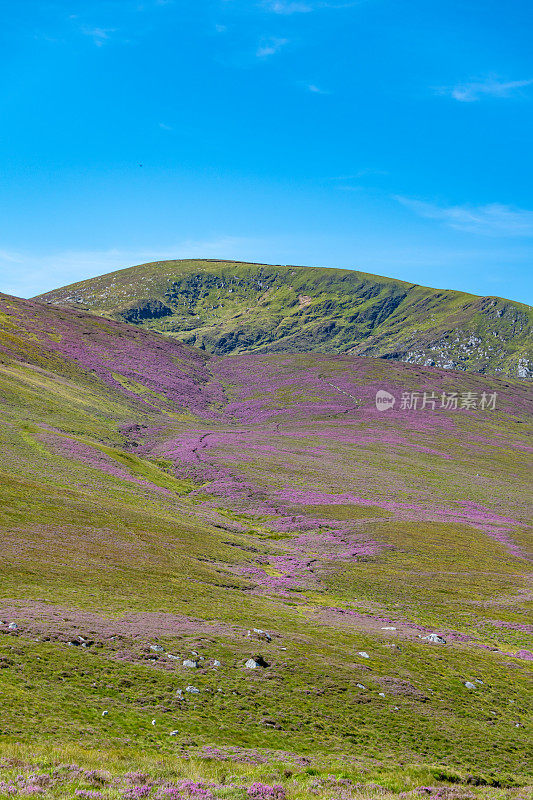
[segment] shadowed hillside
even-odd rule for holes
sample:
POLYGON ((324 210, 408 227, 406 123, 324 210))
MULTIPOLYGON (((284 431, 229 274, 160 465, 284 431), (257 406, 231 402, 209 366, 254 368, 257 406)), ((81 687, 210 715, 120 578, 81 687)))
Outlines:
MULTIPOLYGON (((3 295, 0 299, 1 504, 0 617, 0 743, 6 752, 34 761, 53 742, 59 758, 89 759, 92 751, 105 751, 104 763, 124 771, 142 763, 156 774, 165 759, 193 756, 219 788, 199 794, 129 791, 107 797, 285 797, 228 790, 241 780, 284 781, 288 798, 353 796, 345 788, 374 780, 394 790, 430 783, 522 784, 527 781, 528 687, 531 678, 529 512, 527 506, 532 400, 529 384, 346 354, 256 353, 216 357, 133 325, 3 295), (397 398, 393 408, 378 412, 374 397, 380 388, 397 398)), ((93 791, 85 773, 75 773, 71 790, 93 791)))
POLYGON ((430 366, 523 378, 533 377, 532 312, 529 306, 495 297, 480 297, 450 290, 438 290, 350 270, 252 264, 217 261, 167 261, 136 266, 49 292, 36 299, 80 308, 162 332, 215 354, 250 352, 333 352, 382 357, 430 366))

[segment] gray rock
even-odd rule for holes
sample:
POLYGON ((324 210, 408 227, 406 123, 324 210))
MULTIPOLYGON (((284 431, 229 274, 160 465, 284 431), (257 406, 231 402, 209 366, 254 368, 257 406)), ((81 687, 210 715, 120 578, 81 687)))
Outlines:
POLYGON ((18 625, 14 622, 10 622, 12 623, 9 623, 8 628, 10 630, 16 630, 18 629, 18 625))
POLYGON ((364 651, 358 651, 358 655, 359 655, 363 658, 367 659, 370 658, 369 654, 364 651))
POLYGON ((250 629, 247 633, 248 638, 253 638, 269 642, 273 639, 268 632, 261 629, 254 628, 251 632, 250 629))
POLYGON ((358 683, 356 684, 358 688, 362 689, 366 689, 366 686, 362 685, 364 684, 358 683))
POLYGON ((197 668, 198 666, 198 662, 190 660, 191 659, 185 659, 183 662, 183 666, 187 668, 197 668))
POLYGON ((180 689, 179 688, 176 692, 176 696, 179 701, 180 699, 180 701, 184 699, 183 696, 183 691, 180 689))
POLYGON ((245 667, 249 669, 255 669, 259 667, 266 668, 270 666, 270 664, 264 660, 261 655, 256 655, 251 658, 245 663, 245 667))
POLYGON ((428 635, 421 637, 422 639, 435 644, 446 644, 446 640, 437 634, 436 633, 432 633, 428 635))
POLYGON ((218 660, 214 660, 213 664, 213 668, 214 667, 216 668, 221 666, 221 662, 218 660))
POLYGON ((180 656, 174 655, 170 653, 166 653, 168 659, 169 658, 171 660, 179 660, 180 658, 180 656))
POLYGON ((150 649, 155 652, 162 653, 164 652, 164 648, 162 646, 158 645, 150 645, 150 649))
POLYGON ((469 681, 466 681, 464 684, 467 689, 476 689, 475 684, 469 681))
POLYGON ((109 711, 107 710, 105 710, 103 711, 101 716, 103 717, 108 715, 109 713, 109 711))
POLYGON ((179 734, 179 730, 174 730, 169 733, 170 736, 175 736, 179 734))
POLYGON ((200 692, 200 690, 193 686, 187 686, 185 690, 187 692, 194 694, 199 694, 200 692))

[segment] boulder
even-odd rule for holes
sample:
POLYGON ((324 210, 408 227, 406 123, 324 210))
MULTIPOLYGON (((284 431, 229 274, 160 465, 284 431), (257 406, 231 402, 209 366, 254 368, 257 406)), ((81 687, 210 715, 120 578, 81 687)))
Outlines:
POLYGON ((261 655, 256 655, 251 658, 245 663, 245 667, 248 669, 266 668, 270 666, 270 664, 264 660, 261 655))
POLYGON ((428 635, 421 637, 422 639, 435 644, 446 644, 446 640, 437 634, 436 633, 432 633, 428 635))

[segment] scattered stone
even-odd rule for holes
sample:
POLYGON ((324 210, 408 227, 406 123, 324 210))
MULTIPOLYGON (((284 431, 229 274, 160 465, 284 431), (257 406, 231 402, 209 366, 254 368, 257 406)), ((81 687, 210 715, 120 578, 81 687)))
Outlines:
POLYGON ((385 630, 390 631, 397 630, 397 628, 393 626, 384 626, 386 627, 382 627, 381 630, 385 630))
POLYGON ((186 691, 193 694, 199 694, 200 692, 200 690, 193 686, 187 686, 185 690, 186 691))
POLYGON ((475 683, 483 685, 484 682, 478 679, 477 680, 476 678, 475 683))
POLYGON ((183 691, 180 689, 179 688, 176 692, 176 696, 179 701, 183 700, 183 691))
POLYGON ((469 681, 466 681, 464 684, 466 688, 471 689, 476 689, 475 684, 469 681))
POLYGON ((193 661, 189 659, 185 659, 183 662, 183 666, 187 668, 196 668, 198 667, 198 663, 197 661, 193 661))
POLYGON ((268 632, 261 629, 254 628, 252 631, 248 630, 247 635, 248 638, 253 638, 269 642, 271 642, 272 638, 268 632))
POLYGON ((214 667, 216 668, 221 666, 221 662, 218 660, 214 660, 213 664, 213 668, 214 667))
POLYGON ((245 664, 245 668, 250 669, 256 669, 259 667, 266 668, 270 666, 270 664, 264 660, 260 654, 249 659, 245 664))
POLYGON ((442 637, 435 633, 431 633, 431 634, 421 637, 422 639, 435 644, 447 644, 446 640, 442 637))
POLYGON ((385 697, 386 696, 385 693, 381 692, 379 692, 378 695, 382 697, 385 697))
POLYGON ((359 655, 363 658, 367 659, 370 658, 369 654, 364 651, 358 651, 358 655, 359 655))
POLYGON ((164 648, 162 646, 158 645, 150 645, 150 649, 155 652, 159 653, 163 653, 164 652, 164 648))
POLYGON ((12 623, 9 623, 8 628, 10 630, 16 630, 18 629, 18 625, 14 622, 10 622, 12 623))
POLYGON ((103 711, 101 716, 103 717, 108 715, 109 713, 109 711, 107 710, 105 710, 103 711))
POLYGON ((364 684, 358 683, 356 684, 358 688, 362 689, 366 689, 366 686, 362 685, 364 684))
POLYGON ((179 730, 174 730, 169 733, 170 736, 175 736, 179 734, 179 730))
POLYGON ((152 726, 155 726, 156 725, 156 721, 154 718, 151 722, 152 726))
POLYGON ((180 658, 180 656, 174 655, 170 653, 166 653, 168 659, 169 658, 171 660, 179 660, 180 658))

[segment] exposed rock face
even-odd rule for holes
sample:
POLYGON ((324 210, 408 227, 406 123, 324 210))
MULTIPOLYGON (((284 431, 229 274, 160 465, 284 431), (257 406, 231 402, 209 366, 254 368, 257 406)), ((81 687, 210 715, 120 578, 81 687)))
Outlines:
POLYGON ((141 265, 53 291, 38 298, 55 304, 80 307, 92 312, 148 327, 216 355, 247 352, 295 353, 312 351, 346 353, 399 360, 424 366, 500 375, 529 380, 533 379, 533 311, 527 306, 497 297, 480 297, 450 290, 441 291, 357 271, 210 261, 170 261, 141 265))
POLYGON ((160 319, 166 316, 172 315, 173 311, 170 307, 155 299, 148 299, 139 301, 129 308, 118 313, 117 316, 127 322, 134 323, 139 323, 146 320, 160 319))

